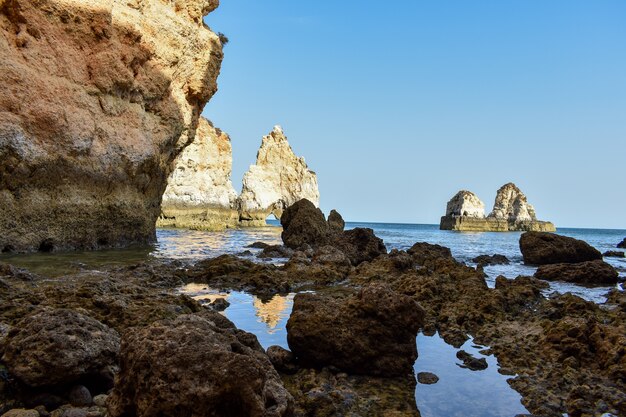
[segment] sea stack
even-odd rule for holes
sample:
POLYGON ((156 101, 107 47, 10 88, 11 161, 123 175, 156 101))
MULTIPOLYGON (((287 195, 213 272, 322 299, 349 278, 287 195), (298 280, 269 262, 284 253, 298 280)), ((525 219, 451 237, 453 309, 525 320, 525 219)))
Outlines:
POLYGON ((440 229, 445 230, 468 231, 534 231, 553 232, 557 230, 551 222, 537 220, 534 207, 528 203, 527 198, 515 184, 507 183, 498 190, 492 211, 486 218, 484 214, 484 205, 476 195, 468 191, 460 191, 448 202, 446 215, 441 218, 440 229))
POLYGON ((217 7, 219 1, 195 0, 183 1, 72 0, 0 1, 0 83, 3 87, 0 103, 0 219, 0 251, 48 251, 60 249, 91 249, 149 243, 156 239, 155 224, 160 212, 160 203, 174 159, 194 137, 200 112, 215 92, 223 54, 220 38, 203 23, 203 17, 217 7))
POLYGON ((257 155, 256 163, 244 174, 242 192, 239 198, 239 211, 241 226, 263 226, 270 213, 279 219, 285 209, 301 199, 306 199, 312 202, 315 206, 319 206, 319 194, 316 174, 309 169, 304 159, 295 155, 281 127, 276 125, 272 132, 262 139, 262 143, 257 155))
POLYGON ((194 141, 177 157, 175 167, 168 179, 168 185, 163 197, 161 212, 157 225, 161 227, 176 227, 207 230, 219 230, 224 228, 237 226, 239 217, 236 207, 237 194, 231 182, 232 166, 232 148, 230 138, 226 133, 216 128, 206 119, 201 117, 194 141))

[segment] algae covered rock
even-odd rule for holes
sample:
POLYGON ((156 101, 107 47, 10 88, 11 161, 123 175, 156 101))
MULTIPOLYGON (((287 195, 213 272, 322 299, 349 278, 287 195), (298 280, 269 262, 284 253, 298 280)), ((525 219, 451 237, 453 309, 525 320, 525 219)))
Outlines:
POLYGON ((590 261, 572 264, 568 263, 564 263, 545 265, 539 267, 534 276, 537 278, 552 281, 561 281, 578 283, 590 285, 608 285, 618 283, 618 272, 609 264, 601 260, 594 261, 590 261))
POLYGON ((572 263, 583 262, 602 259, 602 254, 596 249, 584 241, 551 233, 539 232, 526 232, 520 236, 519 244, 525 264, 541 265, 559 263, 572 263))

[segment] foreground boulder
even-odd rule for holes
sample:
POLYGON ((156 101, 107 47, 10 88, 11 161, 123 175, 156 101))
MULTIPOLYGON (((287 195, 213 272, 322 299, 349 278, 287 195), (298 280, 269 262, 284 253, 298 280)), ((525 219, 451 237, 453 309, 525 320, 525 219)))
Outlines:
POLYGON ((373 230, 368 228, 356 228, 344 232, 336 237, 332 244, 349 258, 351 263, 355 266, 366 261, 370 261, 383 254, 387 253, 383 240, 374 235, 373 230))
POLYGON ((114 373, 117 369, 117 357, 120 346, 120 338, 117 332, 98 321, 90 317, 68 309, 44 309, 22 319, 17 326, 13 327, 3 341, 3 352, 2 361, 7 367, 10 373, 29 387, 36 387, 68 384, 79 380, 88 381, 97 384, 111 385, 114 373))
POLYGON ((450 249, 436 244, 432 244, 425 242, 416 242, 412 247, 407 250, 407 252, 413 259, 418 265, 423 265, 427 260, 440 258, 453 260, 452 254, 450 249))
POLYGON ((289 347, 302 366, 320 368, 326 366, 334 366, 349 373, 379 376, 400 376, 410 374, 414 363, 417 357, 416 334, 423 324, 424 310, 408 296, 396 293, 384 285, 367 286, 357 293, 340 295, 305 293, 299 294, 294 298, 293 311, 287 325, 289 347))
POLYGON ((602 260, 602 254, 597 250, 584 241, 551 233, 539 232, 527 232, 521 235, 519 243, 525 264, 540 265, 559 263, 574 263, 598 260, 602 260))
POLYGON ((221 40, 203 24, 202 18, 219 5, 215 0, 166 1, 154 0, 141 1, 111 0, 84 1, 46 0, 13 0, 0 2, 0 84, 3 88, 0 104, 0 237, 0 251, 48 251, 60 249, 90 249, 150 242, 155 240, 155 226, 172 161, 195 135, 198 118, 204 106, 217 90, 216 82, 223 54, 221 40))
POLYGON ((605 285, 618 283, 618 273, 612 266, 605 262, 600 260, 591 261, 573 264, 563 263, 559 264, 543 265, 539 267, 534 276, 540 279, 552 281, 561 281, 578 283, 590 285, 605 285))
POLYGON ((133 416, 140 417, 158 416, 163 417, 195 416, 238 417, 274 417, 291 416, 293 407, 293 399, 283 386, 276 371, 253 335, 236 329, 231 323, 224 324, 223 317, 212 321, 212 312, 205 317, 194 315, 183 315, 175 319, 156 322, 150 326, 128 333, 123 339, 121 353, 121 369, 108 402, 109 417, 133 416))
POLYGON ((301 199, 286 209, 280 219, 283 230, 281 236, 285 246, 296 249, 305 244, 312 246, 322 246, 330 241, 331 237, 331 230, 329 225, 324 216, 323 212, 310 201, 306 199, 301 199))

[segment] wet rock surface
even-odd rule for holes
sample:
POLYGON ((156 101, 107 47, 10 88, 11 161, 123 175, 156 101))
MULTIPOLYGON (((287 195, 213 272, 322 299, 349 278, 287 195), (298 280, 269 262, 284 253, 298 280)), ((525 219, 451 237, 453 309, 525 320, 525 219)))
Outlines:
POLYGON ((618 243, 616 247, 619 248, 626 248, 626 238, 625 238, 619 243, 618 243))
POLYGON ((506 256, 498 254, 492 255, 481 255, 476 257, 471 260, 475 263, 483 266, 490 265, 506 265, 511 264, 509 260, 506 256))
POLYGON ((602 259, 602 255, 599 251, 583 241, 576 239, 551 233, 539 232, 527 232, 521 235, 519 243, 525 264, 540 265, 560 263, 574 263, 590 261, 602 259))
POLYGON ((601 260, 585 262, 571 264, 565 263, 546 265, 540 266, 534 275, 536 278, 551 281, 560 281, 571 282, 589 285, 610 285, 618 282, 618 273, 612 266, 601 260))
POLYGON ((365 287, 356 293, 338 294, 303 293, 295 296, 293 310, 287 325, 289 347, 301 365, 319 368, 326 366, 333 366, 350 373, 380 376, 398 376, 410 374, 417 355, 415 338, 419 329, 423 323, 424 312, 418 304, 410 298, 394 292, 384 285, 377 284, 365 287))
POLYGON ((622 258, 626 257, 626 256, 625 252, 617 251, 607 251, 603 253, 604 258, 605 257, 611 257, 622 258))

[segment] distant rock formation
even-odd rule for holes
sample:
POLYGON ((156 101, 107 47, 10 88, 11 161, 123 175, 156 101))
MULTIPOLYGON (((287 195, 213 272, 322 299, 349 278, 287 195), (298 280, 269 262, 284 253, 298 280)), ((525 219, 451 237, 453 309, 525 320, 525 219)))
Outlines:
POLYGON ((441 218, 440 230, 475 231, 536 231, 553 232, 557 230, 552 223, 537 220, 534 208, 528 202, 526 197, 514 183, 507 183, 498 190, 492 212, 486 218, 484 212, 484 204, 474 193, 463 190, 456 194, 447 204, 446 215, 441 218))
POLYGON ((179 156, 176 161, 176 165, 168 180, 168 186, 164 194, 162 202, 162 211, 157 223, 159 227, 177 227, 210 230, 217 230, 238 225, 239 216, 236 207, 237 193, 233 187, 231 179, 232 169, 232 148, 229 136, 215 127, 206 119, 200 118, 199 124, 194 141, 179 156))
POLYGON ((0 188, 0 251, 47 251, 61 249, 93 249, 151 242, 156 239, 155 226, 172 162, 194 136, 201 110, 217 89, 216 81, 223 56, 221 39, 204 24, 202 18, 219 5, 217 0, 164 1, 160 0, 38 0, 0 1, 0 188))
POLYGON ((296 156, 291 148, 281 127, 276 125, 272 132, 263 138, 262 143, 257 155, 256 165, 252 165, 249 170, 244 176, 242 192, 239 198, 239 212, 242 225, 265 225, 266 218, 272 213, 279 220, 284 210, 296 202, 305 198, 319 206, 319 194, 316 174, 307 167, 304 158, 296 156))
POLYGON ((186 148, 176 160, 174 169, 168 180, 168 186, 163 197, 161 216, 157 224, 162 227, 179 227, 208 230, 217 230, 229 227, 248 227, 265 226, 268 215, 273 214, 279 219, 285 209, 303 198, 311 200, 315 206, 319 206, 319 194, 316 174, 308 169, 304 159, 294 154, 281 128, 277 125, 270 134, 264 137, 257 155, 256 165, 252 165, 244 177, 241 196, 237 197, 231 181, 232 165, 232 149, 229 136, 216 128, 208 121, 202 118, 194 142, 186 148))

